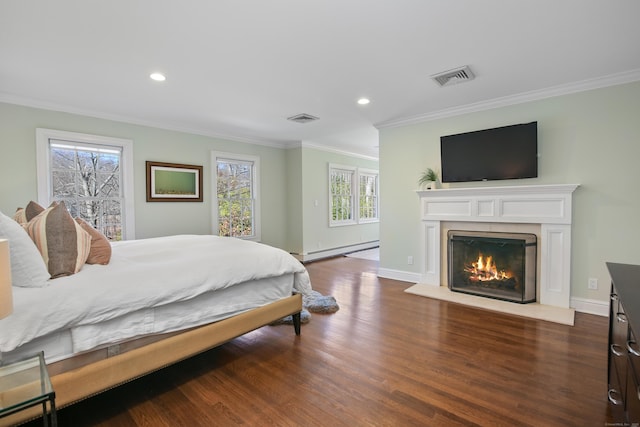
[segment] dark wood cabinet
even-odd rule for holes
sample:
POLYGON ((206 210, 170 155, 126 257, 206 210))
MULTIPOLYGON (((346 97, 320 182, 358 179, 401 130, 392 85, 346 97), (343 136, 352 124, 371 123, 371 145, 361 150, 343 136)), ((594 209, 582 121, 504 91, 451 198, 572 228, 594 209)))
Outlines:
POLYGON ((623 414, 621 422, 630 423, 640 423, 640 346, 636 340, 636 336, 640 336, 640 266, 627 264, 606 263, 612 280, 610 301, 609 324, 608 377, 608 399, 618 410, 611 412, 623 414))

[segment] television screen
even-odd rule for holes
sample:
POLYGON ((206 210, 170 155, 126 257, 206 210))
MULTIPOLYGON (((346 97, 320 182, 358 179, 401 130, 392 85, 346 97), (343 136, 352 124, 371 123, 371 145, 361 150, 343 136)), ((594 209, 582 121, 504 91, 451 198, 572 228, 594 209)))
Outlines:
POLYGON ((520 124, 441 137, 441 176, 442 182, 462 182, 492 180, 517 179, 537 177, 537 121, 524 124, 520 124))

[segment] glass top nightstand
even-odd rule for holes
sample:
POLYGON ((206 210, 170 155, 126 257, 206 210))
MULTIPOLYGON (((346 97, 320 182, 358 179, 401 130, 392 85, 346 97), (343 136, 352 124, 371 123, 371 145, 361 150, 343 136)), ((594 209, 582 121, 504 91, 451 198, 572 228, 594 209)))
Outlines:
POLYGON ((44 425, 48 427, 47 401, 50 405, 50 411, 51 423, 53 427, 57 427, 57 419, 55 407, 55 392, 52 386, 44 358, 44 353, 40 352, 32 357, 19 361, 0 366, 0 418, 42 403, 44 425))

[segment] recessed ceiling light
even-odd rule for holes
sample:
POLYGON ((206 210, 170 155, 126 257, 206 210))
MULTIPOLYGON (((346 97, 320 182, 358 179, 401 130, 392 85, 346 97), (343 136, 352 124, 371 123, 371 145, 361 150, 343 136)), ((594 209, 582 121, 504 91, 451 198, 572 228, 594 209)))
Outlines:
POLYGON ((159 73, 152 73, 150 76, 151 79, 157 81, 165 81, 166 79, 166 78, 163 74, 159 73))
POLYGON ((356 102, 360 105, 366 105, 370 103, 370 100, 367 98, 361 98, 356 102))

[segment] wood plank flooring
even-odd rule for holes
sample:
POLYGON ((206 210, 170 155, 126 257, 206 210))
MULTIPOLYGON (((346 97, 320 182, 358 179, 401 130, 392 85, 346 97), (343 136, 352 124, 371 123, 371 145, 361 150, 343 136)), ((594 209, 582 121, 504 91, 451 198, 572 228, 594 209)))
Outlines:
POLYGON ((337 313, 327 315, 313 314, 310 322, 303 325, 301 337, 295 337, 292 325, 267 326, 198 356, 59 411, 59 426, 498 426, 603 426, 612 420, 607 398, 607 318, 577 313, 574 327, 494 313, 404 293, 411 284, 376 277, 377 261, 340 257, 307 264, 315 290, 335 296, 341 308, 337 313))

